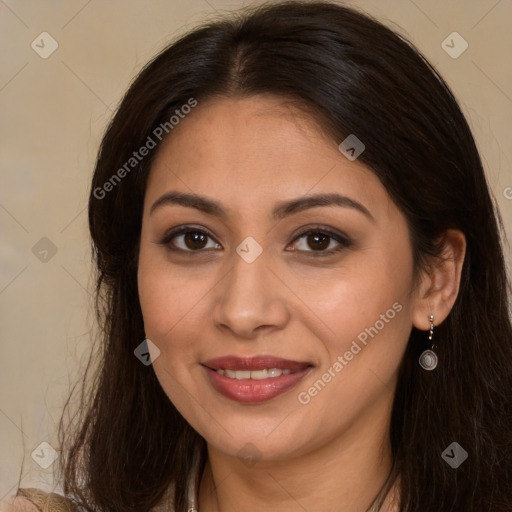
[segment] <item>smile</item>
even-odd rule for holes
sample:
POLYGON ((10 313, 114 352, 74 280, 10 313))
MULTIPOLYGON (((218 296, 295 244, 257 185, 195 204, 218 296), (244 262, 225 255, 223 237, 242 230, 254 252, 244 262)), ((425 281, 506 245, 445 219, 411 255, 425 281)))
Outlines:
POLYGON ((216 370, 218 374, 226 376, 233 379, 242 380, 246 380, 250 379, 255 380, 263 380, 263 379, 279 377, 282 375, 287 375, 293 372, 288 369, 271 368, 269 369, 257 370, 253 371, 245 370, 239 370, 235 371, 227 369, 218 369, 216 370))
POLYGON ((208 381, 216 392, 231 400, 242 403, 261 403, 279 396, 297 385, 300 380, 313 369, 313 365, 309 362, 294 361, 272 356, 257 356, 249 358, 234 356, 225 356, 206 361, 202 364, 207 375, 208 381))

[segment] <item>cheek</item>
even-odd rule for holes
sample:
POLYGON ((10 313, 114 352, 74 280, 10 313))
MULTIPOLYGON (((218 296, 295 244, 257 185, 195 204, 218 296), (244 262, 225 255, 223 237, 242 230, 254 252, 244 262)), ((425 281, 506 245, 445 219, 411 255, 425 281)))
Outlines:
POLYGON ((154 337, 155 341, 162 337, 162 334, 172 327, 171 320, 180 304, 180 301, 175 300, 176 294, 172 281, 161 275, 157 268, 145 268, 142 263, 139 267, 138 283, 139 291, 139 298, 141 306, 146 334, 149 338, 154 337))
POLYGON ((139 262, 138 281, 139 297, 143 318, 146 337, 152 340, 159 348, 162 356, 156 361, 175 368, 178 362, 187 364, 193 361, 193 355, 200 349, 201 339, 199 335, 205 326, 205 322, 208 316, 206 295, 213 284, 206 276, 204 272, 192 272, 174 267, 160 253, 141 250, 139 262))
POLYGON ((322 418, 323 411, 335 404, 344 412, 336 418, 332 418, 333 428, 337 428, 351 418, 363 413, 365 409, 393 392, 394 383, 410 332, 410 310, 406 280, 390 280, 390 276, 385 274, 380 277, 378 272, 367 272, 363 276, 355 272, 352 278, 331 285, 322 303, 321 316, 330 329, 320 338, 325 350, 325 355, 317 372, 300 387, 298 398, 299 402, 306 405, 311 417, 322 418))
POLYGON ((152 366, 161 387, 174 406, 202 436, 207 436, 208 430, 203 427, 210 424, 211 418, 204 418, 204 411, 208 411, 208 404, 203 402, 200 384, 201 380, 197 363, 197 353, 200 348, 200 327, 205 325, 204 299, 206 283, 204 278, 191 279, 189 275, 176 269, 170 269, 168 262, 159 262, 154 253, 146 254, 142 251, 140 256, 138 277, 139 295, 146 336, 158 346, 160 354, 153 362, 152 366))
POLYGON ((376 372, 383 375, 383 379, 389 380, 400 362, 410 333, 411 325, 411 302, 410 292, 413 282, 412 277, 413 271, 411 251, 405 236, 403 240, 395 238, 393 245, 380 243, 359 253, 351 261, 344 272, 336 278, 324 281, 323 293, 319 298, 318 289, 310 288, 309 293, 312 299, 316 294, 315 310, 319 311, 324 324, 328 327, 322 340, 328 354, 328 361, 324 361, 327 369, 337 361, 338 356, 342 356, 347 363, 343 373, 348 374, 357 369, 360 377, 364 369, 377 368, 376 372))
POLYGON ((139 298, 143 317, 146 335, 162 348, 162 344, 172 330, 178 319, 186 315, 186 310, 190 308, 189 304, 193 299, 193 288, 181 282, 169 269, 165 262, 159 261, 151 251, 142 249, 139 258, 138 281, 139 298))
POLYGON ((332 334, 337 339, 346 339, 355 336, 362 330, 373 325, 377 322, 381 327, 381 315, 385 315, 382 320, 386 325, 399 316, 397 309, 403 310, 408 298, 410 287, 410 276, 405 272, 398 274, 378 264, 376 268, 364 267, 359 271, 352 267, 350 274, 341 279, 331 281, 323 288, 324 292, 314 300, 313 295, 318 295, 318 291, 310 290, 310 294, 317 310, 332 334))

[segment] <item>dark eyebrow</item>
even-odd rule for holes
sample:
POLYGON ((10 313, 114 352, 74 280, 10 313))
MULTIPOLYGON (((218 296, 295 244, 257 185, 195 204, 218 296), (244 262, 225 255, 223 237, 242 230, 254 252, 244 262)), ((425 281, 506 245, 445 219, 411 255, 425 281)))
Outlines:
POLYGON ((346 196, 335 193, 328 193, 309 196, 305 196, 300 198, 280 203, 273 209, 273 217, 277 219, 281 219, 287 216, 312 208, 322 206, 336 206, 355 209, 363 214, 373 222, 375 222, 374 218, 366 207, 359 202, 346 196))
MULTIPOLYGON (((337 206, 356 209, 375 223, 374 218, 366 207, 357 201, 348 197, 335 193, 327 193, 303 197, 278 203, 272 212, 273 218, 279 220, 291 215, 314 207, 337 206)), ((194 194, 182 193, 175 191, 171 191, 166 193, 154 202, 150 210, 150 215, 156 210, 166 205, 179 205, 200 210, 205 213, 222 218, 228 217, 228 211, 224 209, 220 203, 208 198, 194 194)))

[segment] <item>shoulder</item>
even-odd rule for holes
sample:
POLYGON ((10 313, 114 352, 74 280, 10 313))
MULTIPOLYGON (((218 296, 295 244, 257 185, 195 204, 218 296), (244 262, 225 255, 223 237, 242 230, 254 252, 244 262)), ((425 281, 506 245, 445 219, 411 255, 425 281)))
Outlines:
POLYGON ((0 502, 0 512, 38 512, 40 511, 34 503, 26 498, 18 496, 11 496, 6 498, 0 502))
POLYGON ((19 488, 16 495, 5 499, 0 505, 0 512, 73 512, 72 502, 64 497, 56 493, 48 493, 39 489, 33 488, 19 488))

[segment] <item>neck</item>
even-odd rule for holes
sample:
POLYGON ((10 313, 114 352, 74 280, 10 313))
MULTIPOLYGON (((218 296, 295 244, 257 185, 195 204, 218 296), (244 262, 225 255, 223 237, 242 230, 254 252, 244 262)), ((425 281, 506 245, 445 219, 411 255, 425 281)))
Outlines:
MULTIPOLYGON (((299 456, 284 460, 261 460, 249 467, 236 457, 227 454, 208 444, 208 457, 199 490, 199 512, 237 512, 242 509, 246 512, 260 512, 266 508, 287 512, 306 510, 310 512, 323 512, 328 509, 340 512, 366 512, 383 486, 391 470, 392 456, 389 438, 389 423, 382 423, 382 415, 374 410, 375 418, 363 418, 332 441, 299 456), (369 421, 378 417, 381 421, 369 421)), ((385 501, 382 512, 392 512, 397 491, 396 485, 385 501)))

